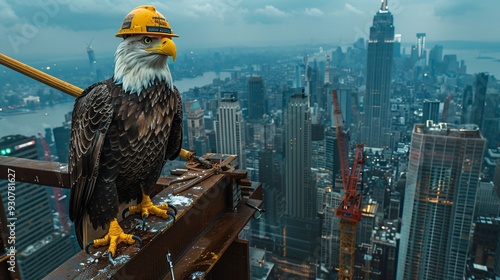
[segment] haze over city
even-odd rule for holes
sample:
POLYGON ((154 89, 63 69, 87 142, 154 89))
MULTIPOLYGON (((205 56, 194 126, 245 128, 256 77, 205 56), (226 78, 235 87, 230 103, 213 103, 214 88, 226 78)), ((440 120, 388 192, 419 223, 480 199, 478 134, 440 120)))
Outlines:
MULTIPOLYGON (((367 38, 373 17, 373 12, 380 7, 380 1, 372 0, 330 1, 326 0, 316 1, 241 1, 225 0, 211 1, 190 0, 186 1, 151 1, 147 3, 156 6, 170 22, 172 29, 181 36, 176 41, 180 53, 210 47, 257 46, 309 44, 350 44, 358 38, 367 38)), ((139 1, 84 0, 80 1, 57 0, 29 1, 0 0, 0 37, 5 39, 0 46, 0 52, 20 58, 39 56, 73 56, 81 53, 81 49, 91 41, 93 46, 99 53, 112 54, 120 40, 114 37, 125 14, 134 7, 143 3, 139 1)), ((436 41, 457 41, 500 42, 500 34, 493 29, 498 26, 497 16, 500 12, 500 1, 476 1, 462 0, 456 1, 438 0, 397 0, 387 2, 397 24, 395 33, 403 34, 401 44, 410 44, 414 42, 414 34, 425 31, 429 42, 436 41)))

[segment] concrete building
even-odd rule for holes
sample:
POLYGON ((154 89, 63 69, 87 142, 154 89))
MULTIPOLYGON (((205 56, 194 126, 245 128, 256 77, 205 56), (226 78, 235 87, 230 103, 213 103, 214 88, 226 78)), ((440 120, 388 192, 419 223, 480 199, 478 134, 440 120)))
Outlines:
POLYGON ((488 269, 493 270, 495 266, 495 262, 500 260, 500 252, 497 252, 497 247, 500 240, 500 216, 478 216, 475 220, 475 225, 473 237, 473 241, 471 245, 471 254, 473 259, 473 263, 476 264, 486 266, 488 269))
POLYGON ((285 189, 287 205, 285 213, 289 215, 301 218, 312 218, 316 217, 316 192, 312 185, 311 166, 311 123, 309 109, 309 104, 307 96, 303 94, 296 94, 290 98, 286 113, 285 128, 285 168, 284 172, 285 176, 285 189))
POLYGON ((485 73, 476 74, 476 83, 471 115, 471 123, 478 125, 484 135, 484 128, 485 128, 483 123, 484 119, 484 113, 485 109, 486 93, 488 83, 488 79, 489 75, 485 73))
POLYGON ((472 86, 468 85, 464 89, 462 97, 462 102, 461 123, 463 124, 472 123, 471 120, 472 107, 473 101, 473 97, 472 86))
POLYGON ((434 77, 438 74, 442 72, 442 68, 441 63, 442 65, 443 50, 443 46, 441 45, 434 45, 434 46, 429 53, 429 69, 432 77, 434 77))
POLYGON ((311 168, 316 169, 326 169, 326 150, 325 143, 326 145, 325 138, 325 130, 323 125, 317 124, 312 124, 311 127, 311 168))
POLYGON ((465 125, 457 126, 441 123, 437 125, 427 121, 427 125, 415 124, 412 136, 409 165, 407 175, 401 234, 401 243, 398 262, 397 279, 463 279, 470 242, 470 234, 473 229, 473 215, 478 185, 486 142, 476 125, 465 125))
POLYGON ((333 191, 331 187, 328 187, 323 189, 317 189, 323 197, 323 208, 321 212, 322 218, 321 248, 321 255, 320 260, 321 266, 330 272, 332 272, 339 267, 339 255, 340 233, 340 219, 336 215, 336 211, 342 201, 343 198, 341 194, 333 191))
POLYGON ((250 122, 256 121, 261 119, 265 113, 265 90, 263 81, 261 77, 255 76, 251 76, 253 77, 248 78, 248 86, 247 90, 248 94, 248 117, 247 121, 250 122))
POLYGON ((339 173, 340 167, 340 163, 338 149, 337 139, 336 132, 334 127, 328 127, 325 132, 325 150, 326 164, 325 168, 330 172, 331 176, 331 181, 335 183, 335 176, 339 173))
POLYGON ((238 155, 238 169, 245 169, 245 154, 244 150, 245 146, 245 122, 242 115, 242 111, 239 103, 233 93, 222 93, 224 94, 219 104, 216 123, 215 121, 216 141, 216 149, 217 153, 228 154, 234 154, 238 155))
POLYGON ((196 140, 200 137, 205 136, 204 111, 199 101, 197 100, 192 100, 185 103, 185 112, 187 120, 187 134, 189 149, 194 151, 196 148, 196 140))
POLYGON ((496 194, 496 190, 492 181, 486 182, 479 182, 477 194, 476 205, 474 215, 475 217, 482 216, 500 216, 500 198, 496 194))
POLYGON ((417 44, 417 49, 418 57, 420 58, 424 58, 425 60, 425 47, 426 37, 426 33, 418 33, 416 34, 417 44))
POLYGON ((422 121, 424 124, 427 120, 431 120, 435 123, 438 123, 439 119, 439 108, 440 104, 439 100, 435 99, 431 100, 426 98, 423 102, 423 117, 422 121))

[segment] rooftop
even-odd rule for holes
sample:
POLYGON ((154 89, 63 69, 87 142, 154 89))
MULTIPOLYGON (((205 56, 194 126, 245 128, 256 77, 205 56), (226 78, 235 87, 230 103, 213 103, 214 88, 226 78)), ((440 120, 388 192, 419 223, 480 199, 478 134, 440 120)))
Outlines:
POLYGON ((480 132, 479 127, 475 124, 468 124, 456 125, 448 123, 442 123, 434 124, 431 120, 427 120, 426 124, 415 124, 414 129, 414 133, 419 134, 427 134, 444 136, 448 136, 462 138, 476 138, 481 139, 483 138, 480 132))
POLYGON ((383 225, 379 227, 375 227, 373 236, 372 238, 375 243, 384 244, 394 246, 396 246, 396 240, 398 239, 397 228, 397 221, 385 221, 383 225))

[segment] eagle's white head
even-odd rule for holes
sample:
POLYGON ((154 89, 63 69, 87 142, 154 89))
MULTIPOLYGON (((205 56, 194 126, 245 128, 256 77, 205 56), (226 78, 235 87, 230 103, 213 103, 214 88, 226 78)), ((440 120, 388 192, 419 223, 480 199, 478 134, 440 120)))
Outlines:
POLYGON ((123 90, 131 94, 135 93, 139 94, 142 90, 151 86, 154 80, 165 82, 170 89, 173 90, 173 83, 167 60, 170 55, 174 61, 176 56, 176 48, 174 43, 171 38, 165 36, 149 35, 133 35, 127 37, 121 42, 116 51, 115 56, 114 83, 122 85, 123 90))

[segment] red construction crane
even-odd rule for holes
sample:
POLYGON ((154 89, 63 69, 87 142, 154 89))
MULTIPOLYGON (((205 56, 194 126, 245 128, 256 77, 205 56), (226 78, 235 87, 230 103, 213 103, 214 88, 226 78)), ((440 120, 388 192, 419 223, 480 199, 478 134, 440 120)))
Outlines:
MULTIPOLYGON (((67 197, 63 194, 61 189, 56 187, 52 187, 53 195, 55 202, 56 209, 59 214, 59 222, 62 228, 65 233, 70 233, 70 228, 68 222, 66 213, 66 209, 62 201, 67 197)), ((49 146, 40 132, 38 133, 44 154, 44 161, 53 161, 49 146)))
POLYGON ((337 141, 340 164, 340 168, 344 192, 343 200, 335 213, 340 219, 340 249, 339 280, 352 280, 354 273, 355 245, 355 233, 358 223, 361 219, 361 211, 360 207, 361 201, 361 194, 357 189, 358 184, 364 160, 363 151, 364 144, 357 144, 352 169, 349 169, 347 137, 344 127, 342 113, 339 104, 336 90, 332 90, 333 97, 334 117, 336 128, 337 141))

